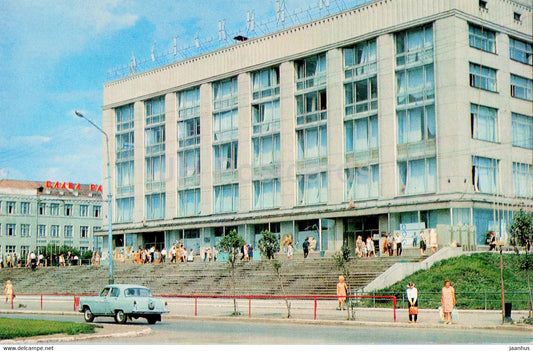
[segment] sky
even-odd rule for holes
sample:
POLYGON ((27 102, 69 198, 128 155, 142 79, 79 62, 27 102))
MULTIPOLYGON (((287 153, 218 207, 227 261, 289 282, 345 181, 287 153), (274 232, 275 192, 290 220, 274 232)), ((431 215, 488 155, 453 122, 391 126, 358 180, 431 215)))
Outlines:
POLYGON ((98 125, 102 124, 103 85, 127 71, 133 55, 139 71, 231 44, 236 33, 255 37, 298 23, 359 4, 365 0, 284 0, 285 22, 278 21, 275 0, 194 0, 0 0, 0 179, 13 179, 43 181, 47 180, 89 184, 102 184, 102 134, 85 120, 75 116, 74 111, 80 111, 98 125), (247 28, 247 12, 253 11, 255 28, 247 28), (226 40, 219 41, 220 20, 225 20, 224 29, 226 40), (174 37, 176 41, 177 56, 174 56, 174 37))

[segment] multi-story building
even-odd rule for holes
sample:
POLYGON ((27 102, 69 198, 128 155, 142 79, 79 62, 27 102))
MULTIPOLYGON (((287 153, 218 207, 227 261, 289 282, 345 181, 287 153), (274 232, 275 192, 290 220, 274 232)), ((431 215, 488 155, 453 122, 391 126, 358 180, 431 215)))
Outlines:
MULTIPOLYGON (((18 257, 25 257, 30 251, 39 252, 41 248, 49 244, 64 245, 77 248, 82 252, 93 249, 95 245, 93 232, 102 227, 102 205, 101 186, 93 185, 87 185, 59 182, 46 182, 11 180, 0 180, 0 256, 4 257, 11 254, 16 253, 18 257)), ((97 248, 102 246, 98 242, 97 248)))
POLYGON ((532 86, 532 5, 526 1, 500 0, 477 1, 375 0, 354 8, 175 63, 104 84, 103 125, 110 138, 113 189, 113 234, 128 246, 167 246, 176 240, 184 240, 187 248, 213 246, 226 231, 235 228, 251 244, 263 230, 292 235, 298 247, 307 235, 316 238, 320 250, 337 250, 345 240, 351 244, 357 235, 367 236, 397 230, 408 223, 431 229, 441 225, 475 227, 477 244, 483 244, 487 230, 503 234, 513 212, 520 208, 533 209, 532 86))

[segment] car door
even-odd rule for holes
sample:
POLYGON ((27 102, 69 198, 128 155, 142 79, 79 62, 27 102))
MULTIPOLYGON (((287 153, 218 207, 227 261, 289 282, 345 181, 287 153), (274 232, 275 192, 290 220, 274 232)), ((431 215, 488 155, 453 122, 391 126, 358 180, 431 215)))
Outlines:
POLYGON ((120 294, 120 289, 117 287, 112 287, 105 301, 105 313, 108 315, 114 315, 115 311, 117 307, 120 294))
POLYGON ((93 299, 93 302, 90 307, 93 314, 97 315, 101 315, 105 314, 107 297, 108 296, 111 289, 110 287, 105 287, 99 295, 93 299))

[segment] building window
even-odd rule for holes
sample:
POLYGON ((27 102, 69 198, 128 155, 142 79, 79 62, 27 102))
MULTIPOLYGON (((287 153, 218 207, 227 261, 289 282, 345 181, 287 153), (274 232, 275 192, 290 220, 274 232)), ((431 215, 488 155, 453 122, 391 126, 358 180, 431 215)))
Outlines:
POLYGON ((201 213, 200 203, 201 199, 201 192, 199 187, 195 189, 191 189, 180 191, 178 192, 179 202, 179 216, 183 217, 188 216, 195 216, 201 213))
POLYGON ((296 86, 297 90, 313 88, 327 84, 326 83, 326 53, 315 55, 307 58, 295 61, 296 75, 296 86))
POLYGON ((30 247, 25 245, 21 246, 21 258, 26 258, 27 256, 30 252, 30 247))
POLYGON ((471 104, 471 124, 472 138, 492 142, 498 142, 498 110, 493 108, 477 105, 475 104, 471 104))
POLYGON ((270 133, 279 130, 280 126, 280 120, 279 99, 271 101, 252 105, 252 116, 253 134, 264 133, 270 133))
POLYGON ((473 180, 474 192, 489 193, 493 194, 497 192, 498 186, 498 171, 499 161, 494 159, 474 156, 473 159, 473 165, 472 169, 473 175, 473 180))
POLYGON ((469 42, 470 46, 484 51, 492 53, 496 53, 496 33, 493 31, 486 28, 470 24, 469 27, 469 42))
POLYGON ((344 65, 345 79, 349 79, 353 77, 377 73, 377 59, 376 40, 374 39, 356 45, 352 47, 343 48, 344 65))
POLYGON ((179 178, 185 178, 201 174, 200 173, 200 148, 194 148, 192 149, 188 149, 178 152, 178 170, 179 178))
POLYGON ((395 35, 396 43, 396 65, 399 66, 409 65, 409 66, 429 63, 433 62, 433 35, 432 24, 427 25, 400 32, 395 35))
POLYGON ((71 225, 65 225, 64 228, 64 237, 67 238, 72 238, 73 230, 73 226, 71 225))
POLYGON ((50 206, 50 216, 59 216, 59 204, 57 203, 51 203, 50 206))
POLYGON ((199 116, 200 112, 200 90, 198 86, 194 88, 183 91, 177 92, 179 115, 179 119, 186 119, 191 117, 195 117, 199 116))
POLYGON ((303 129, 297 130, 298 160, 307 160, 319 158, 323 158, 327 157, 327 129, 325 124, 321 126, 310 127, 303 129))
POLYGON ((38 237, 42 238, 46 237, 46 225, 38 225, 38 237))
POLYGON ((116 135, 116 157, 117 161, 133 159, 134 149, 134 132, 133 131, 129 132, 124 132, 116 135))
POLYGON ((125 162, 116 163, 116 170, 117 178, 116 176, 117 188, 117 194, 123 195, 126 194, 132 194, 134 190, 134 161, 127 161, 125 162))
POLYGON ((484 0, 479 0, 479 5, 480 9, 488 10, 486 9, 488 9, 487 4, 488 6, 488 2, 484 0))
POLYGON ((70 204, 65 204, 64 207, 64 215, 67 216, 72 216, 72 205, 70 204))
POLYGON ((518 147, 529 149, 533 149, 533 117, 523 115, 515 113, 512 113, 512 142, 513 146, 518 147))
POLYGON ((398 125, 398 144, 418 142, 424 140, 428 140, 435 139, 436 132, 435 119, 435 112, 434 105, 427 105, 429 106, 397 111, 398 125))
POLYGON ((378 116, 370 116, 370 117, 347 120, 344 122, 345 132, 345 152, 347 153, 367 151, 369 150, 378 148, 378 116))
POLYGON ((149 154, 164 152, 165 150, 165 125, 163 124, 144 129, 145 131, 145 139, 146 153, 149 154))
POLYGON ((6 248, 6 254, 11 254, 16 253, 16 246, 14 245, 7 245, 6 248))
POLYGON ((83 217, 87 217, 89 212, 89 206, 87 205, 80 205, 80 216, 83 217))
POLYGON ((30 212, 30 203, 28 202, 22 202, 21 205, 21 214, 29 214, 30 212))
POLYGON ((46 213, 46 204, 42 203, 39 203, 39 215, 45 215, 46 213))
POLYGON ((15 214, 16 210, 16 202, 14 202, 8 201, 7 203, 6 201, 6 206, 7 214, 15 214))
POLYGON ((227 185, 214 186, 214 194, 215 198, 214 205, 214 213, 221 213, 238 212, 239 206, 239 189, 238 184, 227 184, 227 185))
POLYGON ((256 137, 252 139, 253 149, 253 166, 256 167, 268 166, 270 165, 279 163, 280 159, 280 134, 271 134, 261 137, 256 137))
POLYGON ((51 225, 50 228, 50 237, 59 237, 59 225, 51 225))
POLYGON ((195 145, 200 145, 200 120, 199 116, 194 118, 183 120, 178 121, 178 135, 179 147, 185 147, 195 145))
POLYGON ((93 206, 93 217, 97 218, 101 216, 101 206, 93 206))
POLYGON ((397 70, 396 73, 397 104, 402 105, 416 103, 429 103, 434 101, 434 79, 433 64, 404 70, 397 70))
POLYGON ((146 190, 149 191, 160 190, 164 189, 165 179, 165 155, 156 155, 158 156, 148 157, 145 159, 146 167, 146 176, 145 174, 146 190))
POLYGON ((257 71, 251 73, 252 77, 252 90, 253 94, 252 99, 257 100, 269 98, 273 96, 279 95, 279 67, 273 67, 257 71))
POLYGON ((134 128, 134 104, 130 104, 115 109, 116 121, 117 127, 117 131, 128 130, 134 128))
POLYGON ((328 199, 328 193, 327 176, 326 172, 319 172, 321 173, 309 174, 305 174, 297 175, 297 201, 298 205, 310 205, 323 203, 327 203, 328 199))
POLYGON ((235 109, 213 113, 213 127, 214 139, 215 141, 236 139, 238 135, 238 109, 235 109))
POLYGON ((88 238, 89 234, 89 227, 87 226, 80 226, 80 238, 88 238))
POLYGON ((531 43, 525 42, 517 39, 509 38, 510 44, 510 59, 529 65, 533 65, 533 44, 531 43))
POLYGON ((163 123, 165 122, 165 100, 164 96, 161 96, 145 101, 146 125, 149 125, 163 123))
POLYGON ((6 236, 15 236, 16 234, 16 224, 6 224, 6 236))
POLYGON ((215 110, 230 108, 238 105, 238 90, 237 77, 233 77, 222 81, 212 83, 213 88, 214 106, 215 110))
POLYGON ((327 90, 323 89, 296 96, 297 114, 297 125, 301 125, 314 122, 323 121, 327 119, 327 96, 326 91, 327 90))
POLYGON ((253 184, 254 201, 253 204, 254 209, 260 209, 275 208, 280 206, 281 202, 281 188, 279 179, 272 179, 270 180, 262 180, 254 181, 253 184))
POLYGON ((513 184, 514 194, 519 197, 529 198, 533 197, 533 168, 531 164, 517 163, 513 162, 513 184))
POLYGON ((422 158, 424 159, 419 159, 403 161, 398 162, 399 188, 399 194, 404 195, 427 193, 436 192, 437 184, 436 158, 422 158))
POLYGON ((153 219, 161 219, 165 218, 165 193, 158 193, 156 194, 146 195, 146 219, 150 220, 153 219))
POLYGON ((531 79, 525 78, 511 74, 511 96, 517 98, 525 100, 532 101, 532 92, 533 80, 531 79))
POLYGON ((226 143, 213 145, 214 150, 215 164, 215 171, 220 172, 218 171, 237 170, 238 142, 236 141, 226 143))
POLYGON ((345 201, 349 201, 353 199, 358 199, 377 198, 379 194, 378 192, 379 188, 379 165, 374 165, 351 168, 345 170, 345 182, 346 186, 345 201))
POLYGON ((127 198, 120 198, 116 200, 116 221, 120 223, 124 223, 133 222, 134 208, 134 197, 129 197, 127 198))
POLYGON ((521 19, 522 15, 520 13, 516 12, 515 11, 513 16, 515 21, 520 22, 521 22, 521 19))
POLYGON ((350 116, 359 113, 363 113, 369 111, 377 111, 377 77, 375 76, 370 78, 351 82, 344 84, 345 96, 345 116, 350 116))
POLYGON ((28 224, 22 224, 20 225, 21 237, 29 237, 30 235, 30 225, 28 224))
POLYGON ((497 91, 496 76, 496 70, 485 66, 477 65, 479 64, 470 63, 470 86, 473 87, 489 91, 495 92, 497 91))

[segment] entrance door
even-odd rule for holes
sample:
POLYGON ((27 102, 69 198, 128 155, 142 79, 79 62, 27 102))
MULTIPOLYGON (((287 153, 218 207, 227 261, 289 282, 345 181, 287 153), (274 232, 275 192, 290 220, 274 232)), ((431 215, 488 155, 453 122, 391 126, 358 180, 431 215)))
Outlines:
POLYGON ((164 238, 164 232, 153 232, 151 233, 143 233, 142 235, 144 248, 150 248, 154 245, 156 249, 161 250, 164 246, 165 245, 164 238))

